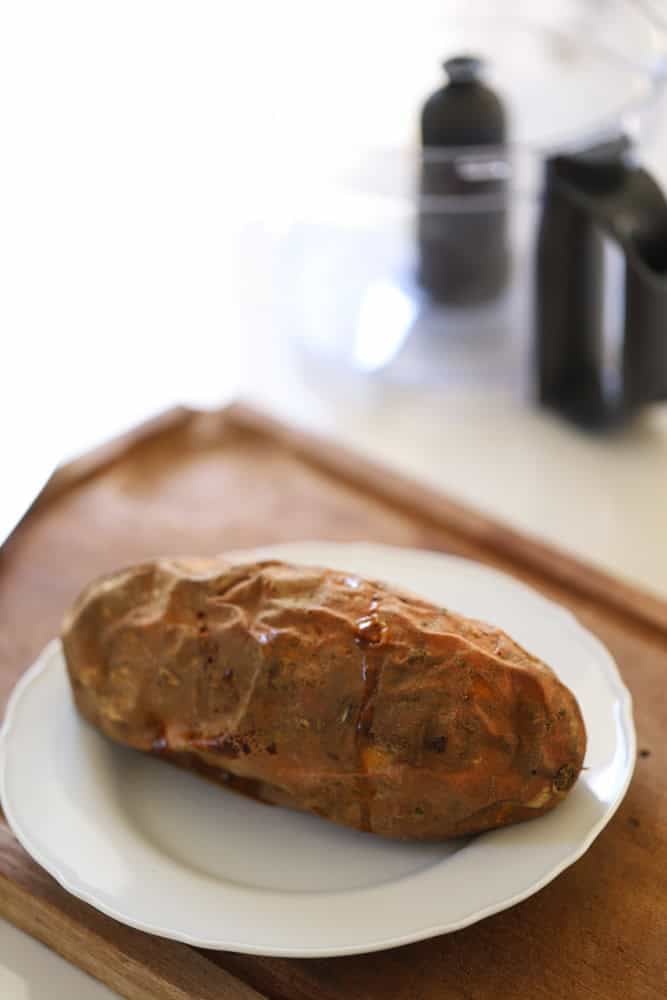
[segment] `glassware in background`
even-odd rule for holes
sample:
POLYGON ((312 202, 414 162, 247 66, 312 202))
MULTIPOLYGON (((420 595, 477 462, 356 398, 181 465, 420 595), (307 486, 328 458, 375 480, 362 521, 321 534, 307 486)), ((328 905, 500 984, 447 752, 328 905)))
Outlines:
MULTIPOLYGON (((559 5, 533 0, 500 10, 495 3, 474 0, 464 3, 444 2, 437 30, 430 35, 424 61, 438 49, 443 58, 472 54, 476 60, 449 64, 453 71, 472 68, 477 130, 457 143, 368 150, 356 154, 336 149, 305 165, 295 184, 294 221, 278 244, 272 274, 271 322, 343 379, 362 374, 386 382, 508 394, 560 406, 558 395, 539 391, 538 378, 544 373, 536 334, 560 341, 540 321, 540 313, 572 293, 568 255, 589 253, 587 296, 579 296, 580 311, 565 311, 563 322, 592 324, 584 333, 593 367, 597 405, 563 407, 579 423, 598 424, 626 413, 617 391, 628 351, 624 343, 624 287, 616 279, 627 271, 628 248, 647 219, 640 206, 635 220, 625 179, 606 205, 593 167, 585 237, 555 235, 553 178, 555 162, 577 163, 594 149, 617 148, 616 169, 635 170, 627 155, 640 158, 649 145, 663 101, 665 74, 664 34, 642 6, 620 0, 567 0, 559 5), (545 246, 545 218, 551 218, 548 241, 555 249, 547 283, 552 302, 546 304, 538 266, 538 234, 545 246), (429 240, 435 232, 454 238, 449 267, 439 273, 429 240), (558 254, 563 263, 560 287, 558 254)), ((646 282, 656 294, 649 310, 662 309, 664 257, 654 240, 644 257, 654 273, 646 282)), ((368 81, 384 104, 413 84, 399 72, 393 78, 368 81)), ((647 353, 631 370, 642 379, 652 365, 647 353)), ((571 343, 561 337, 560 351, 572 359, 571 343)), ((414 101, 415 124, 426 93, 414 101)), ((651 392, 667 390, 654 379, 651 392)), ((656 329, 647 338, 656 347, 656 329)), ((556 220, 563 218, 562 196, 556 220)))

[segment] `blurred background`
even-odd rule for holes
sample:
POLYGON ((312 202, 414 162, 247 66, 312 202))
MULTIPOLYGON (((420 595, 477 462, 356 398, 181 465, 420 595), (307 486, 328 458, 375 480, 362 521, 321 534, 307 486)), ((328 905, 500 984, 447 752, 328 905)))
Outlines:
POLYGON ((667 394, 667 311, 662 309, 667 230, 660 187, 667 184, 667 115, 663 93, 667 62, 667 8, 658 0, 533 0, 529 2, 280 2, 36 2, 6 3, 0 14, 0 336, 2 347, 3 516, 6 528, 53 467, 175 403, 215 408, 240 395, 288 419, 321 431, 654 591, 667 592, 667 407, 658 400, 667 394), (549 188, 550 167, 564 160, 575 170, 549 188), (443 71, 444 59, 469 58, 443 71))

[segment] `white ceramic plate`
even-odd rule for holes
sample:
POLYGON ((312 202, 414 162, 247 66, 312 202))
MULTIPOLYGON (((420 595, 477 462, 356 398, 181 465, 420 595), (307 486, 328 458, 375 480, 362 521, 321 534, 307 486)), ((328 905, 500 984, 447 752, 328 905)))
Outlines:
POLYGON ((551 664, 579 698, 588 731, 587 767, 570 796, 553 812, 541 818, 465 841, 426 845, 397 843, 337 827, 320 819, 264 805, 215 788, 194 776, 110 743, 77 717, 72 703, 59 641, 51 643, 13 691, 0 741, 0 794, 7 819, 23 847, 70 892, 117 919, 140 929, 207 948, 298 957, 350 954, 390 947, 458 929, 520 901, 540 889, 583 854, 610 819, 627 789, 636 756, 630 697, 607 650, 566 611, 511 578, 472 562, 439 554, 367 544, 301 543, 261 550, 296 562, 322 564, 396 583, 438 603, 501 626, 527 648, 551 664))

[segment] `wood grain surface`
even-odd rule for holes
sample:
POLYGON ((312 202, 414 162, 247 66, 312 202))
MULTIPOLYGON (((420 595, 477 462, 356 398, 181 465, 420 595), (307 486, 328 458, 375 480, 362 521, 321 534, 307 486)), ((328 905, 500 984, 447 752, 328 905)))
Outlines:
POLYGON ((274 1000, 453 1000, 495 998, 625 1000, 665 1000, 667 987, 667 603, 640 591, 341 449, 327 445, 238 406, 219 413, 198 414, 179 409, 60 471, 0 552, 0 703, 3 707, 12 685, 58 628, 62 613, 88 579, 124 564, 162 554, 208 554, 226 549, 300 539, 369 540, 429 548, 470 556, 514 574, 570 608, 609 646, 633 695, 640 750, 635 776, 621 809, 585 856, 541 892, 515 907, 460 932, 375 955, 323 960, 288 960, 198 951, 121 926, 70 896, 29 859, 0 821, 0 913, 127 997, 270 998, 274 1000))

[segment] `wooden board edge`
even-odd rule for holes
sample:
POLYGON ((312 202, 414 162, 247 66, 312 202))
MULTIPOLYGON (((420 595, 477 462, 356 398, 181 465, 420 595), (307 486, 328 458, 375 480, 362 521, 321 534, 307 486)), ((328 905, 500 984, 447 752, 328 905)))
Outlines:
POLYGON ((222 967, 187 945, 132 929, 106 916, 67 893, 23 851, 4 822, 0 821, 0 915, 118 993, 133 1000, 153 1000, 158 997, 168 1000, 266 1000, 265 996, 222 967))
POLYGON ((194 418, 199 412, 184 406, 175 406, 110 439, 89 451, 57 467, 21 518, 7 537, 0 549, 10 544, 12 539, 30 520, 35 513, 42 510, 69 490, 77 487, 112 465, 134 447, 152 437, 166 434, 194 418))
POLYGON ((134 447, 149 438, 168 433, 190 420, 198 412, 184 406, 175 406, 114 437, 56 469, 37 499, 36 504, 48 503, 68 490, 88 480, 111 465, 134 447))
POLYGON ((273 437, 315 466, 376 496, 387 498, 395 505, 438 527, 446 527, 500 555, 506 557, 618 612, 627 615, 663 633, 667 633, 667 600, 614 576, 543 540, 533 537, 458 501, 439 491, 356 452, 352 449, 326 437, 289 424, 242 401, 230 404, 224 411, 228 421, 273 437))
POLYGON ((28 521, 33 512, 112 465, 129 451, 149 438, 166 434, 200 416, 217 417, 219 422, 274 438, 311 465, 390 503, 432 525, 458 532, 465 538, 577 592, 651 628, 667 635, 667 600, 619 578, 547 542, 516 529, 441 492, 366 456, 320 433, 315 433, 289 423, 240 399, 215 411, 199 411, 183 406, 173 407, 57 469, 12 535, 28 521))

